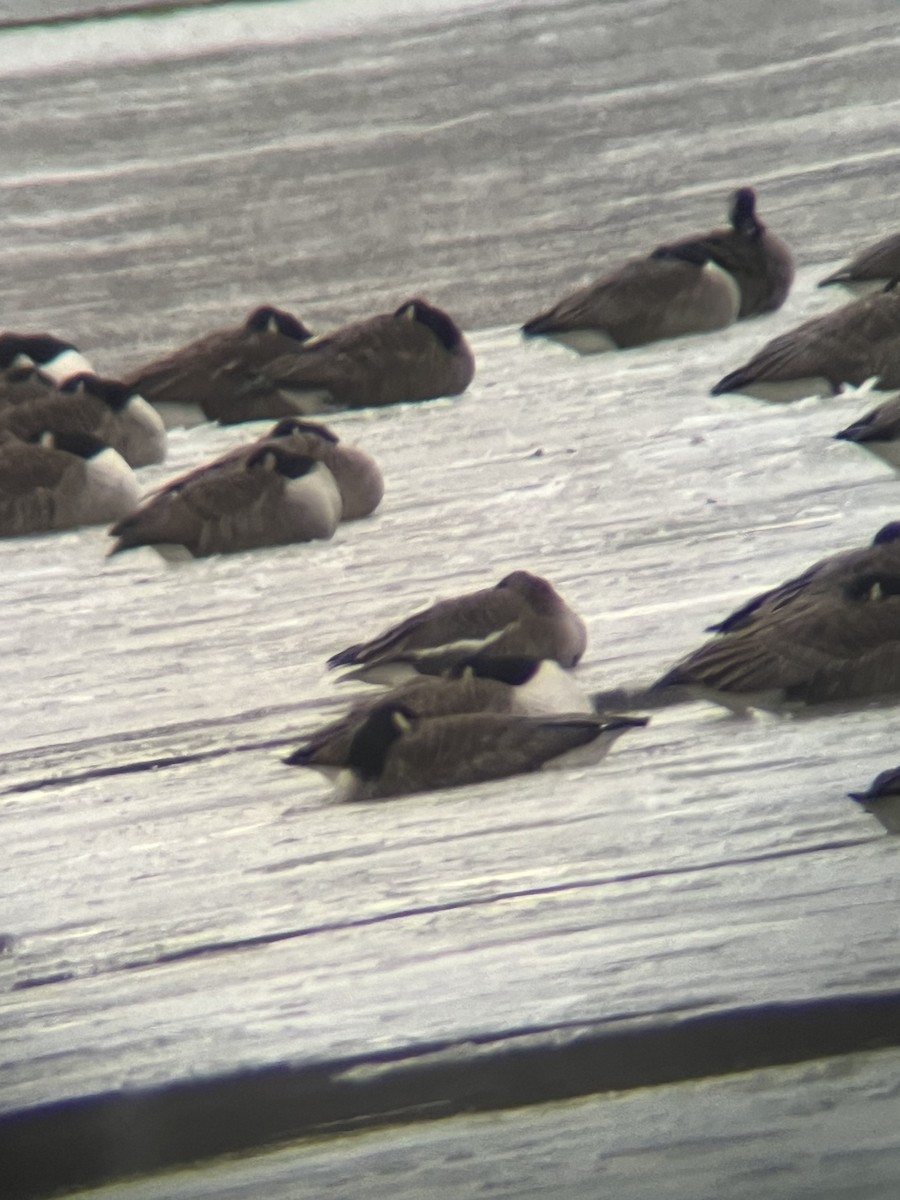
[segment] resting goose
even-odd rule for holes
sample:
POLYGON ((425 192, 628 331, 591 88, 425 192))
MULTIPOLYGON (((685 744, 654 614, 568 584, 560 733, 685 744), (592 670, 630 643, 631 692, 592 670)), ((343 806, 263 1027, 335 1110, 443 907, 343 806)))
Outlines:
POLYGON ((523 656, 492 656, 489 651, 461 661, 448 676, 417 676, 398 686, 387 697, 382 693, 357 701, 346 714, 315 732, 284 761, 290 765, 309 766, 331 776, 346 765, 352 739, 374 708, 386 700, 396 701, 419 717, 431 717, 462 713, 495 712, 534 716, 552 713, 593 712, 589 702, 570 676, 555 661, 534 659, 523 656))
POLYGON ((57 432, 80 432, 93 435, 118 451, 131 467, 140 467, 163 461, 166 453, 166 431, 160 416, 144 399, 122 383, 85 374, 80 374, 68 380, 62 388, 45 390, 0 410, 0 428, 5 428, 28 440, 47 428, 57 432))
POLYGON ((293 414, 306 415, 322 411, 374 407, 459 395, 468 387, 474 375, 474 358, 462 332, 450 315, 418 298, 404 302, 397 310, 354 323, 306 343, 296 354, 284 356, 260 368, 228 404, 208 413, 223 423, 293 414))
POLYGON ((0 334, 0 369, 18 366, 36 366, 43 376, 54 385, 59 386, 75 375, 85 373, 93 373, 93 368, 88 360, 70 343, 50 334, 21 334, 4 332, 0 334))
POLYGON ((368 516, 377 508, 384 494, 384 481, 380 470, 373 458, 357 446, 344 442, 329 428, 321 424, 294 417, 286 417, 276 424, 263 439, 288 439, 292 447, 324 463, 334 477, 342 497, 342 520, 353 520, 368 516))
POLYGON ((489 648, 492 655, 523 655, 536 659, 551 658, 567 668, 575 666, 585 651, 587 638, 585 624, 546 580, 519 569, 504 578, 496 586, 439 602, 416 613, 370 641, 348 647, 327 660, 329 668, 356 667, 345 678, 361 679, 367 682, 394 684, 421 670, 446 670, 462 659, 489 648))
POLYGON ((899 287, 865 297, 808 321, 770 341, 746 365, 727 375, 712 388, 712 395, 740 392, 763 399, 786 401, 817 395, 836 395, 844 383, 858 386, 876 376, 879 388, 886 390, 900 387, 900 291, 899 287))
POLYGON ((12 537, 107 523, 132 511, 139 502, 140 487, 131 469, 117 452, 90 435, 72 432, 45 432, 33 442, 23 441, 6 430, 0 433, 0 537, 12 537))
POLYGON ((20 365, 10 365, 5 368, 0 368, 0 413, 7 408, 38 397, 42 397, 55 392, 55 385, 41 374, 36 366, 22 362, 20 365))
POLYGON ((550 717, 530 717, 492 712, 466 713, 432 717, 419 717, 408 706, 387 699, 374 707, 354 736, 347 753, 347 761, 336 782, 336 798, 347 801, 373 800, 471 784, 552 767, 592 765, 602 760, 614 740, 629 729, 647 725, 648 717, 602 717, 595 715, 573 714, 550 717))
POLYGON ((153 546, 166 558, 200 557, 332 537, 341 515, 341 497, 333 476, 321 463, 278 442, 267 441, 227 463, 219 461, 174 480, 152 494, 135 513, 113 526, 109 533, 118 539, 110 554, 145 545, 153 546))
POLYGON ((900 232, 885 238, 863 250, 847 263, 819 282, 818 287, 841 285, 858 294, 863 295, 874 290, 883 290, 886 285, 900 279, 900 232))
POLYGON ((893 522, 881 528, 869 546, 835 555, 816 563, 799 576, 753 598, 711 629, 719 634, 678 663, 652 686, 651 693, 686 692, 689 697, 706 698, 736 710, 759 707, 776 711, 795 706, 852 701, 900 694, 900 522, 893 522))
POLYGON ((740 297, 737 282, 703 253, 689 248, 633 259, 600 280, 569 295, 549 310, 527 321, 520 330, 525 338, 544 337, 561 343, 583 355, 625 349, 668 338, 720 329, 732 323, 739 313, 740 297))
POLYGON ((865 792, 849 793, 849 797, 858 803, 876 818, 889 833, 900 834, 900 768, 892 768, 879 773, 865 792))
MULTIPOLYGON (((170 424, 191 416, 191 410, 197 410, 210 420, 218 420, 221 412, 227 411, 236 390, 244 386, 250 373, 276 358, 295 352, 313 335, 293 314, 264 304, 252 311, 241 325, 212 332, 174 351, 163 358, 138 368, 125 376, 123 382, 158 407, 170 424)), ((247 419, 274 417, 282 414, 270 411, 251 414, 247 419)))
POLYGON ((776 310, 782 306, 789 292, 794 276, 793 258, 788 246, 765 226, 756 214, 756 195, 751 187, 742 187, 732 195, 729 210, 730 227, 684 238, 657 249, 654 253, 678 253, 693 248, 734 277, 740 291, 739 320, 776 310))
POLYGON ((900 470, 900 394, 895 394, 834 435, 836 439, 852 442, 877 456, 894 468, 900 470))

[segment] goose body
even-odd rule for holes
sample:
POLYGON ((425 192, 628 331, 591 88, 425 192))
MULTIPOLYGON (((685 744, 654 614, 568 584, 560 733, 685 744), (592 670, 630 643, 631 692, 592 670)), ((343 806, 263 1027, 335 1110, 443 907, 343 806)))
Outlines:
POLYGON ((140 488, 133 472, 117 452, 90 436, 78 433, 45 433, 35 442, 26 442, 5 431, 0 436, 0 537, 13 537, 107 523, 132 511, 139 504, 140 488))
POLYGON ((836 271, 819 282, 818 286, 823 287, 840 285, 860 295, 876 290, 883 290, 886 285, 900 279, 900 233, 896 233, 866 248, 836 271))
POLYGON ((72 344, 51 334, 21 334, 3 331, 0 335, 0 369, 16 366, 35 366, 52 385, 60 386, 73 376, 93 372, 91 364, 72 344))
POLYGON ((86 433, 98 438, 120 453, 130 466, 139 467, 163 461, 166 451, 166 431, 159 414, 141 397, 119 382, 90 375, 77 375, 60 388, 46 389, 0 410, 0 428, 7 429, 28 440, 47 428, 58 432, 86 433))
POLYGON ((145 545, 152 545, 167 557, 199 557, 332 537, 341 515, 341 498, 333 476, 323 464, 278 443, 264 442, 249 453, 224 464, 219 460, 171 482, 152 494, 135 513, 113 526, 109 533, 118 539, 110 554, 145 545))
POLYGON ((465 713, 422 718, 398 702, 387 700, 374 707, 351 741, 345 765, 336 782, 336 798, 348 801, 376 800, 433 790, 456 787, 554 767, 593 765, 603 759, 614 740, 629 729, 647 725, 647 718, 571 714, 549 717, 530 717, 494 712, 465 713))
POLYGON ((346 714, 317 731, 285 760, 289 765, 310 766, 332 776, 346 765, 352 739, 375 707, 387 700, 400 703, 418 717, 433 717, 464 713, 495 712, 534 716, 556 713, 593 712, 589 701, 566 672, 554 661, 508 656, 495 657, 487 653, 462 661, 449 676, 415 677, 400 685, 387 696, 382 693, 357 701, 346 714))
POLYGON ((544 337, 557 341, 582 354, 598 353, 637 346, 667 338, 721 329, 736 320, 741 298, 736 281, 707 257, 689 250, 633 259, 600 280, 569 295, 551 309, 527 321, 521 331, 526 338, 544 337))
POLYGON ((900 393, 890 397, 836 434, 836 439, 852 442, 880 458, 894 468, 900 471, 900 393))
POLYGON ((858 803, 876 818, 889 833, 900 834, 900 768, 892 768, 878 774, 865 792, 849 793, 849 797, 858 803))
POLYGON ((32 364, 23 362, 19 365, 10 365, 5 368, 0 368, 0 413, 7 409, 23 402, 47 396, 55 391, 55 385, 41 374, 37 367, 32 364))
POLYGON ((753 598, 712 628, 718 635, 684 658, 652 686, 651 693, 680 688, 686 695, 710 699, 731 708, 763 707, 778 711, 790 707, 900 695, 900 521, 883 527, 868 547, 835 555, 816 563, 800 575, 753 598))
POLYGON ((587 638, 584 622, 567 604, 548 581, 524 571, 515 571, 500 581, 497 585, 455 598, 443 600, 416 613, 370 641, 353 645, 331 657, 328 662, 329 668, 354 667, 347 677, 392 685, 423 669, 445 671, 461 660, 490 648, 491 655, 523 655, 537 659, 550 658, 567 668, 575 666, 585 651, 587 638))
POLYGON ((658 249, 655 253, 682 253, 687 250, 696 251, 725 271, 737 282, 740 295, 738 320, 777 310, 785 302, 794 278, 793 256, 785 242, 767 228, 757 215, 755 191, 749 187, 742 187, 732 195, 729 208, 729 227, 680 239, 658 249))
MULTIPOLYGON (((239 326, 215 331, 193 341, 158 360, 138 368, 125 376, 123 382, 158 407, 170 424, 195 412, 210 420, 219 420, 222 413, 227 413, 237 391, 244 386, 251 373, 276 358, 294 353, 313 335, 294 315, 269 305, 257 307, 239 326)), ((281 413, 267 411, 252 414, 247 419, 274 417, 281 413)))
POLYGON ((463 333, 449 315, 418 298, 406 302, 394 312, 370 317, 308 342, 295 354, 281 357, 261 368, 234 399, 232 406, 213 415, 223 423, 294 414, 307 415, 321 411, 375 407, 458 395, 466 390, 474 375, 474 358, 463 333))
POLYGON ((838 309, 812 319, 768 342, 747 364, 726 376, 713 387, 712 395, 737 392, 770 400, 792 400, 814 395, 835 395, 844 383, 859 386, 872 377, 878 377, 878 387, 887 390, 900 387, 900 288, 894 288, 852 302, 838 309))

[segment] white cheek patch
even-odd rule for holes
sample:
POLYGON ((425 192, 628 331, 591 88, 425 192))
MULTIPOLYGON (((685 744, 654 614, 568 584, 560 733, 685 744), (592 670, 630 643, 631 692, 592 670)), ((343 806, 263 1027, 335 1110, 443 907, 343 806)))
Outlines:
POLYGON ((127 441, 128 459, 132 466, 139 467, 161 462, 165 459, 167 447, 167 437, 165 425, 161 416, 144 398, 136 394, 130 398, 123 410, 123 416, 128 426, 127 441))
POLYGON ((587 696, 568 673, 554 661, 545 660, 531 679, 516 689, 518 707, 524 712, 536 715, 556 713, 594 712, 587 696))
POLYGON ((94 369, 91 363, 77 350, 71 348, 62 351, 54 358, 40 366, 41 373, 53 382, 56 386, 60 386, 75 375, 82 374, 95 374, 94 369))
POLYGON ((140 502, 141 488, 131 468, 115 450, 107 448, 87 461, 87 474, 84 501, 85 512, 82 519, 86 523, 103 523, 115 521, 131 514, 140 502))

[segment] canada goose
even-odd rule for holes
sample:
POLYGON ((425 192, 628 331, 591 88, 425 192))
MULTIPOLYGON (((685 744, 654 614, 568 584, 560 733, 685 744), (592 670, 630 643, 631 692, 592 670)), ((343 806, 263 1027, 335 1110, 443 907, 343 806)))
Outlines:
POLYGON ((689 248, 683 251, 659 252, 654 256, 633 259, 598 281, 571 294, 549 310, 527 321, 521 331, 525 338, 543 336, 559 342, 584 355, 634 347, 665 338, 720 329, 732 323, 739 313, 740 295, 736 281, 705 255, 689 248))
POLYGON ((199 557, 331 537, 341 517, 341 499, 335 480, 326 466, 277 442, 267 441, 257 446, 250 455, 234 459, 229 465, 217 462, 174 480, 149 496, 135 513, 114 525, 109 533, 118 539, 110 554, 149 544, 167 558, 199 557))
POLYGON ((23 362, 19 365, 10 365, 5 368, 0 368, 0 413, 7 408, 38 397, 42 397, 55 392, 55 385, 41 374, 37 367, 30 363, 23 362))
MULTIPOLYGON (((220 410, 227 407, 235 390, 245 384, 248 374, 278 357, 295 352, 313 335, 294 315, 269 305, 263 305, 252 311, 241 325, 210 333, 178 349, 161 359, 145 365, 126 375, 122 381, 159 408, 169 421, 181 420, 192 409, 201 411, 207 419, 217 420, 220 410)), ((256 412, 249 419, 279 416, 276 411, 256 412)))
POLYGON ((849 793, 849 797, 861 805, 876 818, 889 833, 900 834, 900 768, 895 767, 884 771, 877 775, 865 792, 849 793))
POLYGON ((52 383, 58 386, 76 374, 93 373, 93 368, 87 359, 70 343, 49 334, 21 334, 6 332, 0 334, 0 368, 5 369, 12 366, 35 366, 52 383))
POLYGON ((11 537, 107 523, 132 511, 139 502, 140 488, 133 472, 117 452, 92 436, 75 432, 45 432, 32 442, 23 441, 7 430, 0 433, 0 537, 11 537))
POLYGON ((808 321, 770 341, 744 366, 728 374, 713 387, 711 395, 740 392, 763 399, 787 401, 811 396, 836 394, 843 383, 858 386, 872 377, 878 377, 878 386, 886 391, 900 386, 900 287, 862 298, 808 321))
POLYGON ((757 596, 709 629, 719 634, 678 663, 652 686, 651 693, 673 688, 740 710, 753 706, 778 710, 793 706, 857 700, 900 693, 900 521, 883 526, 868 547, 837 554, 814 564, 800 575, 757 596))
POLYGON ((384 482, 380 469, 372 457, 358 447, 343 441, 331 430, 324 425, 294 417, 286 417, 276 424, 262 440, 288 438, 292 447, 324 463, 334 477, 342 497, 342 520, 353 520, 368 516, 377 508, 384 494, 384 482))
POLYGON ((894 468, 900 470, 900 394, 894 394, 879 405, 862 416, 834 435, 836 439, 853 442, 879 457, 894 468))
POLYGON ((732 194, 729 209, 730 227, 687 237, 658 248, 653 254, 682 252, 686 249, 696 249, 734 278, 740 291, 739 320, 779 309, 788 295, 794 276, 793 256, 787 245, 764 225, 756 213, 756 195, 751 187, 741 187, 732 194))
POLYGON ((206 413, 225 424, 268 416, 305 415, 325 410, 353 409, 433 399, 463 393, 474 376, 474 358, 462 331, 448 314, 420 299, 411 299, 394 311, 350 324, 322 337, 311 339, 294 354, 283 356, 261 367, 234 395, 206 413))
POLYGON ((365 801, 465 785, 539 770, 548 766, 591 765, 602 760, 614 740, 629 729, 647 725, 648 717, 603 717, 595 715, 571 714, 552 717, 530 717, 492 712, 467 713, 421 718, 405 705, 386 699, 374 707, 351 741, 345 767, 336 779, 336 798, 347 801, 365 801))
POLYGON ((438 670, 448 670, 454 662, 489 648, 492 655, 518 655, 553 659, 566 668, 575 666, 585 651, 587 638, 584 622, 574 613, 547 580, 519 569, 504 578, 497 585, 455 598, 443 600, 416 613, 369 641, 348 647, 328 659, 328 668, 357 667, 344 678, 362 679, 367 682, 394 684, 419 671, 421 663, 431 661, 438 670))
POLYGON ((317 731, 284 761, 290 765, 310 766, 330 775, 347 764, 347 757, 353 737, 375 707, 387 700, 396 701, 420 717, 444 716, 459 713, 496 712, 535 716, 556 713, 593 712, 589 702, 570 676, 555 661, 534 659, 523 656, 492 656, 489 651, 461 661, 448 676, 417 676, 398 686, 386 697, 383 692, 356 702, 346 714, 317 731))
POLYGON ((860 295, 874 290, 883 290, 885 285, 900 279, 900 232, 885 238, 863 250, 835 272, 819 282, 818 287, 841 285, 860 295))
POLYGON ((163 461, 166 451, 166 432, 159 414, 141 397, 119 382, 80 373, 71 378, 60 389, 52 388, 0 410, 0 425, 26 440, 47 429, 57 432, 79 432, 91 434, 118 451, 131 467, 140 467, 163 461))

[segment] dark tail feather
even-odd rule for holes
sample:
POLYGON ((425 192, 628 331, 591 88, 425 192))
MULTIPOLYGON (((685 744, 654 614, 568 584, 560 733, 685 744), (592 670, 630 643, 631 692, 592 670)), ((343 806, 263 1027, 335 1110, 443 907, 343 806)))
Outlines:
POLYGON ((521 327, 521 332, 524 338, 539 336, 552 332, 554 328, 552 318, 552 313, 548 312, 539 315, 531 319, 521 327))
POLYGON ((745 368, 741 368, 727 375, 718 382, 710 391, 710 395, 718 395, 734 391, 738 391, 746 384, 751 381, 751 377, 745 368))

